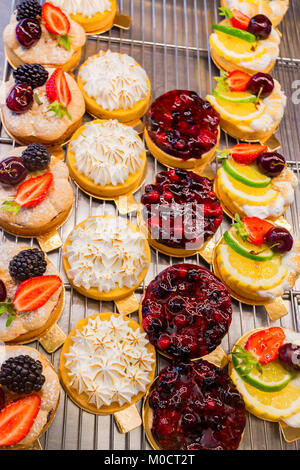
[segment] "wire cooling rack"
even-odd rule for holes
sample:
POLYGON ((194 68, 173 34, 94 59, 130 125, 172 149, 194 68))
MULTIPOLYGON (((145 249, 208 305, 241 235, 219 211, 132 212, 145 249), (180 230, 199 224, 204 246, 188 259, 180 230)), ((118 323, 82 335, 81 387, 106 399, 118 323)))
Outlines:
MULTIPOLYGON (((210 59, 208 38, 214 22, 218 19, 219 0, 120 0, 119 5, 122 12, 131 16, 133 21, 132 28, 128 31, 114 29, 105 34, 89 38, 82 55, 82 61, 100 49, 118 51, 131 55, 145 68, 151 80, 154 99, 165 91, 176 88, 195 89, 203 98, 212 89, 213 77, 219 73, 210 59)), ((78 409, 62 391, 60 405, 55 419, 51 427, 41 440, 44 449, 150 449, 142 427, 126 435, 120 434, 112 416, 95 416, 78 409)), ((293 104, 292 97, 296 80, 300 78, 300 1, 291 0, 289 12, 280 26, 283 37, 280 56, 273 74, 280 82, 288 97, 286 113, 277 135, 282 145, 282 150, 299 178, 300 105, 293 104)), ((64 276, 62 265, 62 251, 50 253, 50 259, 55 263, 64 278, 67 296, 64 312, 59 322, 61 328, 67 333, 75 326, 78 320, 100 311, 115 311, 114 304, 89 300, 81 296, 71 288, 64 276)), ((286 444, 282 437, 277 423, 268 423, 249 415, 241 449, 269 450, 274 449, 300 450, 300 443, 286 444)), ((222 345, 228 353, 238 338, 245 332, 257 327, 269 325, 269 320, 264 308, 246 306, 233 300, 233 318, 230 330, 222 345)), ((72 216, 60 230, 63 241, 75 225, 90 215, 97 215, 105 213, 117 214, 114 203, 97 201, 85 195, 74 184, 75 204, 72 216)), ((289 315, 276 323, 299 331, 299 313, 300 283, 293 290, 285 294, 284 299, 289 309, 289 315)), ((158 272, 180 260, 161 255, 152 250, 151 266, 144 284, 137 292, 139 299, 145 287, 158 272)), ((296 200, 287 213, 287 218, 293 225, 295 232, 299 237, 299 189, 297 189, 296 200)), ((1 125, 0 142, 0 156, 12 154, 16 143, 8 137, 1 125)), ((153 181, 155 173, 164 168, 148 153, 149 169, 146 183, 153 181)), ((29 242, 1 232, 0 239, 2 243, 7 239, 20 243, 29 242)), ((235 141, 223 133, 220 147, 234 145, 235 141)), ((47 356, 57 369, 60 352, 47 356)), ((7 80, 12 70, 5 61, 3 79, 7 80)), ((188 261, 208 267, 198 255, 188 261)), ((225 218, 220 232, 227 230, 230 220, 225 218)), ((158 371, 167 363, 158 355, 158 371)), ((37 342, 31 345, 47 355, 37 342)), ((17 2, 11 1, 11 14, 17 2)), ((136 222, 135 214, 130 214, 129 219, 136 222)), ((141 189, 136 195, 138 201, 141 194, 141 189)))

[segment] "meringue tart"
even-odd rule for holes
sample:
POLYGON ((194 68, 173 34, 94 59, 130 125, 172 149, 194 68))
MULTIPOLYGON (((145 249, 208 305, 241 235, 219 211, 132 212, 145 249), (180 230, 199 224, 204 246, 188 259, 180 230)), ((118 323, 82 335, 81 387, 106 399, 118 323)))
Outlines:
POLYGON ((117 53, 108 51, 101 51, 96 55, 90 57, 81 65, 78 75, 78 84, 86 103, 87 111, 94 116, 103 119, 116 119, 121 122, 130 125, 136 125, 137 121, 146 113, 151 99, 151 87, 149 79, 146 73, 140 65, 131 57, 126 54, 117 53))
POLYGON ((223 7, 240 10, 244 14, 252 17, 258 14, 263 14, 267 16, 272 22, 273 26, 277 26, 283 19, 289 7, 289 0, 221 0, 221 4, 223 7))
POLYGON ((63 263, 66 274, 72 286, 81 294, 92 299, 107 301, 124 299, 132 294, 145 278, 150 264, 150 250, 147 240, 137 227, 123 218, 107 215, 90 217, 76 226, 68 237, 64 247, 63 263))
POLYGON ((17 345, 3 346, 0 347, 0 392, 1 400, 0 423, 0 450, 22 450, 32 448, 37 440, 44 434, 51 425, 53 421, 58 407, 60 395, 60 385, 58 377, 51 363, 40 352, 30 347, 17 345), (18 382, 17 387, 12 390, 11 377, 7 376, 8 371, 14 370, 14 367, 20 367, 24 375, 18 375, 18 382), (24 383, 27 378, 29 371, 32 371, 31 380, 34 380, 35 388, 31 387, 30 382, 24 383), (7 422, 8 416, 13 418, 8 427, 7 422))
POLYGON ((111 414, 127 408, 141 399, 148 389, 154 377, 155 371, 155 349, 149 342, 137 323, 128 317, 112 313, 100 313, 79 321, 68 337, 62 349, 59 368, 63 386, 72 400, 82 409, 95 414, 111 414))
POLYGON ((144 145, 137 132, 132 128, 120 123, 116 120, 96 120, 87 123, 83 126, 73 135, 68 148, 67 159, 71 175, 80 188, 97 197, 112 198, 129 193, 137 189, 143 179, 146 166, 146 154, 144 145))
POLYGON ((52 3, 60 7, 66 11, 74 21, 82 26, 87 33, 102 32, 109 30, 113 26, 116 13, 118 9, 116 0, 52 0, 52 3))

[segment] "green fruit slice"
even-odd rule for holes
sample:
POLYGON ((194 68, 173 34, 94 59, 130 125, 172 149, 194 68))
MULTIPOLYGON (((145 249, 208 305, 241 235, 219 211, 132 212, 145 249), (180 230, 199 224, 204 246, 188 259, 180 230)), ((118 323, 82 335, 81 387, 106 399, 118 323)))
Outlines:
POLYGON ((262 245, 259 247, 255 247, 248 242, 243 240, 237 236, 234 231, 226 231, 224 234, 224 239, 227 244, 237 253, 244 257, 252 260, 261 262, 270 260, 274 257, 274 253, 271 249, 266 246, 262 245), (259 254, 255 254, 254 251, 255 248, 262 252, 259 254))
POLYGON ((248 186, 256 188, 263 188, 268 186, 271 182, 271 178, 267 176, 262 174, 258 169, 255 163, 254 164, 246 165, 237 164, 233 159, 224 159, 222 165, 224 170, 232 177, 236 180, 248 186))
POLYGON ((237 98, 224 95, 216 90, 213 90, 212 92, 213 96, 214 96, 225 101, 232 103, 252 103, 257 101, 257 97, 255 95, 237 98))
POLYGON ((239 367, 239 363, 238 359, 234 356, 232 356, 233 365, 236 371, 245 382, 259 390, 267 392, 277 392, 281 390, 286 387, 293 377, 293 375, 284 368, 277 360, 261 366, 263 372, 259 372, 254 366, 250 373, 246 375, 243 375, 241 370, 239 367))
POLYGON ((218 24, 214 24, 213 27, 214 30, 236 37, 250 43, 253 43, 257 41, 257 39, 255 35, 246 31, 227 25, 218 24))

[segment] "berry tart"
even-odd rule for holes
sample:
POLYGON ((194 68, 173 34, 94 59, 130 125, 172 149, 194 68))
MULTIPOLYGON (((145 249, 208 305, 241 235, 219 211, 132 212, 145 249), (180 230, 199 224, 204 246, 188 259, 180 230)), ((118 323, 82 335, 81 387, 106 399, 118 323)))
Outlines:
POLYGON ((75 69, 79 63, 81 56, 81 51, 86 41, 85 31, 81 26, 70 18, 64 11, 48 2, 41 6, 37 0, 25 0, 18 6, 16 11, 12 17, 10 24, 6 26, 3 33, 3 37, 7 58, 13 68, 26 63, 32 64, 37 62, 47 67, 60 67, 67 71, 71 71, 75 69))
POLYGON ((73 192, 66 164, 51 155, 47 148, 39 144, 31 144, 27 147, 14 148, 14 156, 8 157, 0 161, 0 227, 7 232, 17 236, 25 237, 40 237, 60 227, 67 219, 73 207, 73 192))
POLYGON ((0 341, 24 344, 44 336, 60 317, 64 306, 64 291, 63 284, 58 272, 42 251, 35 248, 21 246, 10 243, 5 243, 2 248, 0 256, 0 341))
POLYGON ((196 92, 185 90, 172 90, 162 95, 153 102, 146 116, 145 139, 148 147, 153 156, 167 166, 174 168, 178 167, 188 169, 205 166, 213 159, 220 137, 220 129, 219 127, 220 117, 210 103, 201 99, 196 92))
POLYGON ((90 57, 81 65, 78 75, 78 84, 86 103, 87 111, 92 115, 101 119, 116 119, 121 122, 130 125, 135 126, 146 112, 149 106, 151 98, 151 85, 148 77, 145 71, 133 58, 125 54, 108 51, 101 51, 96 55, 90 57))
POLYGON ((157 173, 155 182, 146 186, 141 201, 143 207, 140 214, 142 225, 146 230, 150 245, 159 251, 170 256, 184 257, 194 255, 215 233, 223 220, 223 212, 219 202, 213 190, 213 181, 188 170, 178 168, 157 173))
POLYGON ((54 147, 66 143, 70 137, 81 125, 81 121, 85 111, 85 106, 83 98, 74 78, 60 68, 54 69, 46 69, 39 64, 26 64, 17 68, 8 82, 4 83, 6 100, 2 108, 2 122, 9 135, 21 144, 27 144, 34 142, 54 147))
POLYGON ((280 423, 283 429, 287 427, 298 429, 298 436, 300 428, 300 333, 278 326, 268 328, 260 328, 247 333, 239 339, 233 349, 230 367, 230 377, 243 397, 248 411, 259 418, 280 423))
POLYGON ((281 297, 286 290, 290 290, 294 285, 300 273, 300 242, 294 240, 291 234, 287 229, 272 222, 254 217, 245 217, 241 220, 237 213, 235 222, 218 243, 215 249, 213 265, 215 273, 227 286, 233 297, 252 305, 265 305, 281 297))
POLYGON ((81 294, 92 299, 108 301, 127 298, 133 293, 145 278, 150 264, 150 250, 147 240, 139 229, 124 218, 106 215, 90 217, 76 226, 68 237, 65 244, 63 262, 66 274, 72 286, 81 294))
POLYGON ((256 144, 238 144, 228 150, 221 151, 222 165, 219 169, 215 181, 215 190, 220 200, 225 212, 233 219, 237 212, 241 217, 250 216, 257 216, 263 219, 268 218, 274 220, 284 214, 294 199, 294 191, 297 184, 297 179, 293 172, 289 169, 284 157, 279 152, 269 152, 267 146, 256 144))
POLYGON ((229 8, 235 13, 235 10, 239 10, 241 13, 236 19, 236 26, 239 27, 241 26, 240 21, 243 24, 247 17, 251 18, 256 15, 262 14, 268 17, 272 21, 273 26, 277 26, 281 22, 287 11, 289 7, 289 0, 225 0, 221 0, 222 7, 229 8))
POLYGON ((211 57, 218 68, 227 72, 231 72, 237 69, 252 74, 259 72, 270 73, 273 69, 279 54, 279 49, 281 38, 280 32, 272 26, 272 23, 268 17, 262 14, 255 15, 251 18, 243 14, 238 10, 231 10, 225 7, 221 13, 227 18, 220 23, 213 25, 213 32, 210 37, 210 41, 211 57))
POLYGON ((44 434, 51 424, 55 416, 60 396, 60 386, 58 377, 51 363, 35 349, 25 346, 14 345, 0 347, 0 450, 19 450, 32 448, 37 440, 44 434))
POLYGON ((232 382, 226 371, 219 368, 204 359, 197 363, 189 362, 180 362, 171 364, 160 372, 158 377, 152 386, 147 396, 143 411, 144 424, 149 442, 155 450, 236 450, 241 442, 246 423, 245 405, 242 396, 232 382))
POLYGON ((205 268, 192 264, 178 264, 170 267, 161 272, 149 285, 144 294, 140 308, 140 321, 149 338, 150 342, 163 354, 175 359, 196 359, 208 355, 217 348, 226 334, 231 323, 232 311, 230 296, 225 286, 215 275, 205 268))
POLYGON ((125 316, 112 313, 100 313, 79 321, 68 337, 62 349, 60 360, 60 374, 63 386, 72 400, 82 409, 95 414, 112 414, 127 408, 141 399, 145 394, 154 378, 155 370, 155 350, 149 342, 137 323, 125 316))
POLYGON ((73 20, 81 25, 87 33, 102 32, 108 31, 114 25, 114 21, 118 8, 116 0, 53 0, 50 2, 61 8, 68 13, 73 20))
POLYGON ((137 132, 133 129, 115 120, 95 120, 87 123, 78 130, 73 136, 68 148, 67 159, 71 175, 80 188, 87 193, 97 197, 109 198, 113 198, 121 195, 125 195, 138 189, 144 178, 146 167, 146 154, 144 145, 137 132))

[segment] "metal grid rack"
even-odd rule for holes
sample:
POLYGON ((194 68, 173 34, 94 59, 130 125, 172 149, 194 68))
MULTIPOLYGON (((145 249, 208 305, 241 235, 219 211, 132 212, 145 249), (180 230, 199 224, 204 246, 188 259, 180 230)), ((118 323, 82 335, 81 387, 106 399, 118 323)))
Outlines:
MULTIPOLYGON (((175 88, 195 89, 203 98, 211 90, 217 70, 210 59, 208 38, 213 24, 218 18, 219 0, 119 0, 120 10, 132 17, 133 25, 129 31, 114 30, 102 35, 90 37, 84 50, 82 61, 102 48, 125 52, 132 56, 145 68, 151 80, 154 99, 165 91, 175 88)), ((112 416, 95 416, 78 409, 62 391, 60 404, 54 423, 40 441, 45 449, 150 449, 142 427, 126 435, 119 433, 112 416)), ((283 37, 280 56, 274 72, 275 77, 280 81, 288 96, 286 113, 277 135, 282 145, 282 149, 298 177, 300 168, 298 162, 300 134, 298 123, 300 119, 300 106, 292 104, 293 82, 299 78, 300 66, 300 53, 296 45, 300 43, 300 6, 298 1, 291 0, 289 12, 280 27, 283 37)), ((288 444, 284 442, 277 423, 268 423, 249 415, 245 434, 240 449, 278 449, 295 450, 300 449, 300 442, 288 444)), ((67 333, 74 327, 79 319, 101 311, 114 311, 114 304, 94 301, 84 298, 72 289, 64 277, 67 292, 65 310, 59 322, 62 329, 67 333)), ((252 307, 233 301, 233 320, 229 333, 223 341, 224 349, 229 352, 237 339, 245 332, 256 327, 269 325, 268 317, 263 307, 252 307)), ((98 215, 104 213, 117 213, 113 203, 96 201, 85 195, 74 184, 75 208, 69 220, 60 230, 62 239, 65 239, 74 226, 89 215, 98 215)), ((277 323, 300 331, 299 314, 300 284, 284 296, 290 314, 277 323)), ((159 254, 152 250, 151 266, 144 284, 137 292, 139 298, 145 287, 157 273, 169 265, 181 261, 159 254)), ((299 236, 299 214, 300 194, 297 188, 296 200, 287 213, 287 217, 294 227, 295 233, 299 236)), ((0 141, 0 155, 8 155, 16 145, 1 126, 0 141)), ((163 168, 149 153, 149 169, 146 183, 153 181, 155 173, 163 168)), ((62 251, 50 253, 50 257, 62 274, 62 251)), ((220 148, 232 145, 236 142, 223 133, 220 148)), ((21 244, 25 241, 1 232, 0 237, 2 243, 6 238, 21 244)), ((47 356, 57 369, 60 352, 47 356)), ((7 61, 4 66, 3 80, 8 79, 11 71, 7 61)), ((208 267, 198 255, 188 260, 208 267)), ((162 368, 167 362, 158 355, 158 369, 162 368)), ((230 221, 226 219, 222 225, 222 232, 226 229, 230 221)), ((44 352, 37 342, 31 345, 44 352)), ((12 13, 17 2, 12 0, 11 7, 12 13)), ((135 214, 130 214, 129 219, 135 222, 135 214)), ((139 201, 141 190, 135 195, 139 201)))

